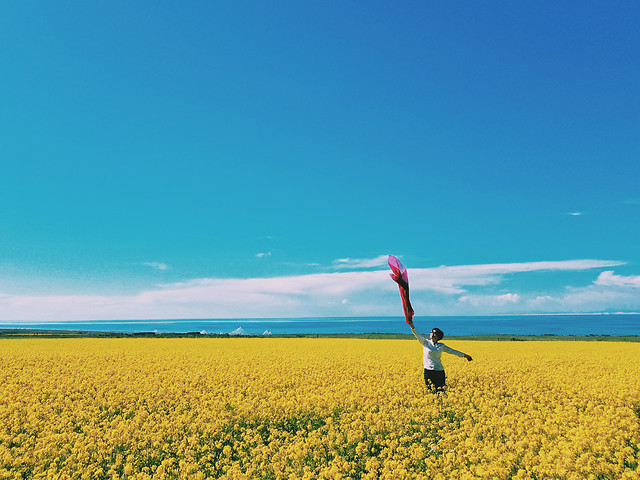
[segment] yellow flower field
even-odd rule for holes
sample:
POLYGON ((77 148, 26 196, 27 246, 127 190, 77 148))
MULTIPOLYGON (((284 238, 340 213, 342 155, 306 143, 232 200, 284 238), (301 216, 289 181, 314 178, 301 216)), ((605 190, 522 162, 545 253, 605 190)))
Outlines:
POLYGON ((639 479, 638 456, 640 445, 640 343, 560 342, 499 342, 449 341, 445 344, 473 355, 473 363, 445 354, 449 391, 444 395, 427 394, 422 377, 421 346, 414 340, 232 338, 162 339, 123 339, 0 339, 0 479, 36 478, 137 479, 203 478, 312 479, 321 478, 528 479, 639 479))

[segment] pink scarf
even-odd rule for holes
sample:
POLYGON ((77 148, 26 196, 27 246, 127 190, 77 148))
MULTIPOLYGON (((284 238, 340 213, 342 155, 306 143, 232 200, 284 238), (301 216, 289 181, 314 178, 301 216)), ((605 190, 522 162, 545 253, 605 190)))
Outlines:
POLYGON ((393 272, 390 277, 398 284, 402 302, 406 323, 411 323, 412 319, 414 315, 414 311, 410 303, 409 296, 408 274, 404 265, 400 262, 398 258, 392 255, 389 255, 388 262, 389 266, 393 272))

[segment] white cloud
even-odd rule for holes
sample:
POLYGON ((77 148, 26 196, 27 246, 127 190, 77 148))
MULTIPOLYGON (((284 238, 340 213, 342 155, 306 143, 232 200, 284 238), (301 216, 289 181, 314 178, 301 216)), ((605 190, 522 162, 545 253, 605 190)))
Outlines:
POLYGON ((640 275, 636 276, 625 276, 615 275, 613 271, 603 271, 598 277, 594 284, 602 286, 628 287, 635 288, 640 288, 640 275))
POLYGON ((271 252, 262 252, 255 255, 257 256, 255 257, 262 258, 271 256, 271 252))
MULTIPOLYGON (((388 268, 371 271, 350 271, 267 278, 230 279, 206 278, 162 285, 138 294, 126 295, 68 295, 48 296, 0 294, 0 320, 33 321, 52 320, 198 318, 400 315, 401 309, 397 286, 389 277, 388 268)), ((582 288, 566 287, 542 295, 521 289, 503 288, 509 276, 538 271, 573 271, 619 266, 624 262, 595 260, 571 260, 565 261, 455 266, 409 269, 412 302, 419 315, 473 315, 477 314, 615 311, 640 310, 640 276, 619 276, 608 270, 599 274, 592 284, 582 288), (499 285, 501 292, 495 291, 499 285)), ((349 260, 355 265, 362 265, 363 261, 349 260)))
MULTIPOLYGON (((557 301, 555 298, 549 295, 539 295, 534 298, 528 301, 532 305, 537 305, 541 307, 557 301)), ((544 308, 542 308, 542 310, 547 310, 544 308)))
POLYGON ((169 269, 168 265, 164 263, 154 262, 144 262, 143 265, 158 270, 165 271, 169 269))
POLYGON ((334 260, 332 264, 334 268, 341 269, 357 269, 377 267, 387 265, 388 255, 380 255, 376 257, 371 259, 356 259, 346 258, 334 260))
POLYGON ((498 302, 503 304, 508 303, 516 303, 520 301, 520 295, 518 294, 509 293, 509 294, 500 295, 495 298, 498 302))
POLYGON ((501 282, 504 275, 539 271, 578 271, 623 265, 624 262, 613 261, 591 260, 550 261, 503 264, 488 264, 457 266, 444 266, 428 269, 414 269, 409 271, 411 290, 431 290, 448 294, 461 294, 467 292, 465 287, 494 285, 501 282))
POLYGON ((586 259, 580 260, 548 261, 501 264, 488 264, 461 266, 445 267, 438 267, 445 269, 450 272, 463 275, 467 272, 473 273, 494 274, 501 274, 538 271, 581 270, 586 270, 590 269, 624 265, 626 262, 616 261, 609 261, 586 259))
POLYGON ((556 302, 563 306, 563 309, 568 312, 602 312, 625 311, 636 311, 640 310, 640 298, 637 293, 627 290, 588 287, 582 289, 568 288, 566 294, 556 299, 556 302))
POLYGON ((568 215, 573 216, 579 216, 583 215, 582 212, 569 212, 568 215))
POLYGON ((630 312, 640 310, 640 276, 625 276, 617 275, 612 271, 606 271, 599 274, 592 284, 582 287, 568 286, 553 295, 538 296, 529 300, 528 303, 533 311, 578 313, 587 312, 619 312, 626 311, 630 312))
POLYGON ((506 305, 518 303, 521 299, 520 295, 516 293, 507 293, 509 294, 495 295, 466 295, 459 297, 458 301, 462 303, 467 303, 475 307, 502 307, 506 305))
POLYGON ((38 321, 43 320, 125 319, 266 317, 281 316, 287 317, 331 315, 348 317, 352 312, 343 311, 343 299, 351 298, 351 294, 360 295, 364 292, 392 291, 393 283, 383 271, 371 272, 348 272, 268 278, 232 279, 197 279, 186 282, 163 285, 156 289, 129 296, 48 296, 8 295, 0 296, 0 320, 38 321))

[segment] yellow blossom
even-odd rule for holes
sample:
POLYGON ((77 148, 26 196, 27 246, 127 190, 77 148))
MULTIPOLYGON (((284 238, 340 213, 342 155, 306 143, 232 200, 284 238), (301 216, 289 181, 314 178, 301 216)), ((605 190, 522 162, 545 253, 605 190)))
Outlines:
POLYGON ((451 341, 447 344, 474 356, 471 364, 452 357, 447 362, 448 393, 441 395, 428 394, 422 379, 420 347, 412 340, 235 338, 161 339, 0 339, 0 478, 137 479, 223 478, 232 479, 274 478, 291 479, 346 478, 439 479, 464 478, 518 479, 549 478, 639 479, 638 460, 640 444, 640 343, 554 342, 491 342, 451 341))

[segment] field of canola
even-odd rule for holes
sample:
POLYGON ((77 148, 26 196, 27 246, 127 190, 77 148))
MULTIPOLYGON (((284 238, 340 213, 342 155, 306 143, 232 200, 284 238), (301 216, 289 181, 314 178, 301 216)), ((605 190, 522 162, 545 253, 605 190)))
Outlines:
POLYGON ((640 445, 640 343, 556 342, 491 342, 449 341, 445 344, 473 355, 471 363, 455 356, 443 355, 450 389, 446 395, 427 394, 422 379, 421 346, 414 340, 231 338, 225 339, 68 339, 0 340, 0 479, 37 478, 82 479, 175 479, 180 478, 321 479, 411 478, 438 479, 639 479, 638 456, 640 445))

